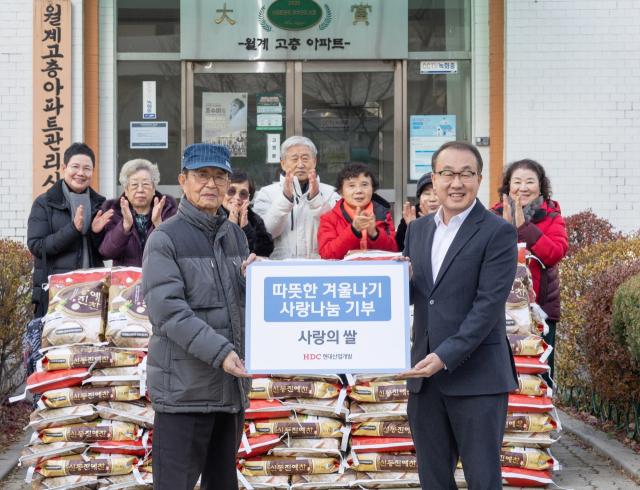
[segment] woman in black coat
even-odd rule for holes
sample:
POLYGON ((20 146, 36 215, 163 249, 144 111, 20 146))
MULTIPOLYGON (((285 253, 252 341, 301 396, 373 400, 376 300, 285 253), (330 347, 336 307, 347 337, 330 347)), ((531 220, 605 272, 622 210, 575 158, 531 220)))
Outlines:
POLYGON ((27 246, 35 258, 32 301, 36 317, 42 317, 46 312, 48 300, 41 287, 43 283, 47 283, 49 275, 69 272, 77 269, 103 267, 103 261, 98 249, 104 236, 104 228, 114 211, 108 211, 104 215, 100 208, 105 199, 89 187, 95 166, 95 157, 93 152, 85 143, 74 143, 65 152, 61 170, 62 179, 58 181, 42 195, 38 196, 34 202, 28 219, 27 246))
POLYGON ((248 242, 250 253, 254 253, 258 256, 269 257, 274 249, 274 240, 268 232, 262 218, 251 209, 249 205, 255 194, 255 185, 250 175, 242 169, 234 168, 230 176, 230 186, 224 199, 222 206, 227 214, 230 221, 240 226, 244 232, 248 242))

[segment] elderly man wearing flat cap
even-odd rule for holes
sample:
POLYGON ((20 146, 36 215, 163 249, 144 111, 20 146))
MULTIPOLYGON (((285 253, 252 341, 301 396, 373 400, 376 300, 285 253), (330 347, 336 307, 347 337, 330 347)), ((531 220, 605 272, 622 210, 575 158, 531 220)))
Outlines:
POLYGON ((256 256, 249 253, 246 237, 241 228, 230 222, 221 206, 228 187, 231 170, 229 149, 219 145, 203 143, 185 147, 179 182, 184 192, 176 215, 161 223, 149 238, 143 257, 143 292, 153 330, 147 357, 147 378, 148 394, 155 412, 153 441, 154 490, 192 490, 200 476, 202 490, 237 490, 236 456, 244 428, 244 411, 249 405, 248 395, 251 387, 251 376, 244 367, 245 319, 245 268, 256 256))

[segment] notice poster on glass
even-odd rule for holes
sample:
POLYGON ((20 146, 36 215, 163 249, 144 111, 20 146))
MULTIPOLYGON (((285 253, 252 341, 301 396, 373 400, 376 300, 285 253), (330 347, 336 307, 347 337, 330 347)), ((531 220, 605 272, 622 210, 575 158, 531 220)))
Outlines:
POLYGON ((168 122, 154 121, 139 121, 141 122, 130 121, 130 149, 168 149, 168 122))
POLYGON ((349 163, 350 159, 350 141, 322 141, 321 146, 321 161, 324 163, 349 163))
POLYGON ((432 171, 431 164, 432 155, 443 143, 456 140, 456 115, 426 115, 424 116, 410 116, 410 180, 418 180, 424 174, 432 171))
POLYGON ((202 109, 202 142, 219 144, 228 147, 232 157, 246 157, 247 153, 247 93, 220 93, 204 92, 203 96, 202 109))
POLYGON ((256 130, 283 130, 283 121, 282 117, 283 109, 283 93, 260 93, 256 95, 257 109, 257 119, 256 130))

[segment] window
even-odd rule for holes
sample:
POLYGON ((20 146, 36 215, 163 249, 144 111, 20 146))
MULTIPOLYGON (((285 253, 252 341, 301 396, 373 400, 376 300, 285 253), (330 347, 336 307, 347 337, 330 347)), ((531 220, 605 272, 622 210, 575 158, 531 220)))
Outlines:
POLYGON ((118 172, 127 161, 137 158, 142 158, 158 164, 161 176, 160 186, 176 185, 181 166, 181 65, 179 61, 118 61, 117 66, 118 79, 117 132, 118 152, 117 156, 118 172), (143 101, 143 85, 144 81, 156 81, 156 121, 166 121, 168 125, 168 149, 130 149, 130 122, 142 121, 143 101))
MULTIPOLYGON (((258 189, 277 181, 282 170, 279 161, 268 165, 267 144, 267 135, 276 133, 280 135, 280 143, 284 142, 286 138, 286 101, 283 97, 282 129, 264 130, 258 129, 257 98, 258 93, 270 93, 285 94, 285 73, 195 73, 194 78, 194 143, 202 143, 203 133, 202 127, 203 93, 236 93, 247 94, 246 118, 247 128, 246 141, 240 142, 242 146, 246 145, 246 156, 231 156, 231 167, 238 167, 250 173, 258 189)), ((238 143, 232 141, 227 138, 217 142, 231 148, 238 143)), ((280 148, 277 148, 277 155, 280 156, 280 148)))
POLYGON ((471 140, 471 51, 471 0, 408 0, 408 33, 409 59, 407 63, 407 140, 407 198, 415 203, 415 185, 420 176, 431 171, 431 158, 435 150, 444 142, 454 140, 471 140))
POLYGON ((117 52, 122 53, 126 52, 147 53, 153 52, 160 53, 176 53, 180 51, 180 0, 118 0, 117 52))
POLYGON ((470 51, 470 9, 469 0, 409 0, 408 44, 410 52, 423 51, 470 51))

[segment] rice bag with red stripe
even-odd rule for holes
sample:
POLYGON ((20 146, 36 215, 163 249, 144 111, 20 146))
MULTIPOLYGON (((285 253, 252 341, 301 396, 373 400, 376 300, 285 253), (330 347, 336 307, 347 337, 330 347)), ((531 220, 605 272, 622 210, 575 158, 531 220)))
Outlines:
POLYGON ((418 471, 416 452, 404 451, 406 452, 379 452, 361 453, 357 454, 353 453, 347 458, 347 462, 351 468, 358 471, 371 472, 406 471, 418 471))
POLYGON ((301 381, 283 380, 275 378, 260 378, 258 379, 253 379, 251 390, 249 396, 250 399, 267 399, 290 398, 310 398, 329 399, 338 397, 343 386, 336 384, 328 383, 321 381, 301 381))
POLYGON ((319 457, 340 458, 341 454, 340 439, 332 438, 291 438, 283 437, 276 447, 272 448, 271 455, 281 457, 291 458, 300 457, 319 457))
POLYGON ((144 447, 142 440, 135 441, 100 441, 90 444, 91 451, 108 454, 122 454, 129 455, 144 456, 147 452, 151 450, 151 439, 147 443, 147 448, 144 447))
POLYGON ((363 452, 383 452, 406 451, 415 451, 415 446, 412 438, 408 437, 378 437, 356 436, 351 438, 351 448, 352 452, 360 453, 363 452))
POLYGON ((546 396, 537 397, 533 396, 510 394, 508 400, 508 410, 511 412, 527 412, 544 413, 548 412, 554 408, 552 399, 546 396))
POLYGON ((268 456, 263 457, 251 458, 240 462, 240 471, 245 476, 280 476, 298 474, 316 474, 337 473, 341 464, 338 458, 311 458, 307 457, 287 458, 268 456))
POLYGON ((365 422, 353 423, 351 429, 351 435, 356 436, 383 437, 400 438, 411 437, 411 430, 408 422, 391 422, 374 421, 370 422, 365 422))
POLYGON ((237 458, 243 458, 259 456, 267 453, 280 443, 281 437, 275 434, 264 434, 257 437, 243 440, 243 443, 241 444, 237 454, 237 458), (246 446, 244 440, 250 445, 250 451, 246 446))
POLYGON ((519 468, 507 467, 502 466, 502 476, 503 484, 515 487, 544 487, 553 483, 551 476, 551 471, 547 470, 532 470, 519 468))
POLYGON ((408 400, 409 393, 406 386, 406 380, 395 380, 397 381, 366 382, 353 386, 349 386, 347 390, 349 398, 361 402, 368 402, 372 403, 379 402, 385 402, 404 401, 408 400))
POLYGON ((522 356, 514 356, 515 366, 516 364, 516 370, 518 374, 544 374, 548 372, 550 368, 546 361, 541 361, 540 357, 522 356))
POLYGON ((250 407, 245 412, 245 419, 249 420, 271 418, 278 418, 287 417, 293 413, 292 408, 287 406, 280 400, 272 400, 250 399, 250 407))

